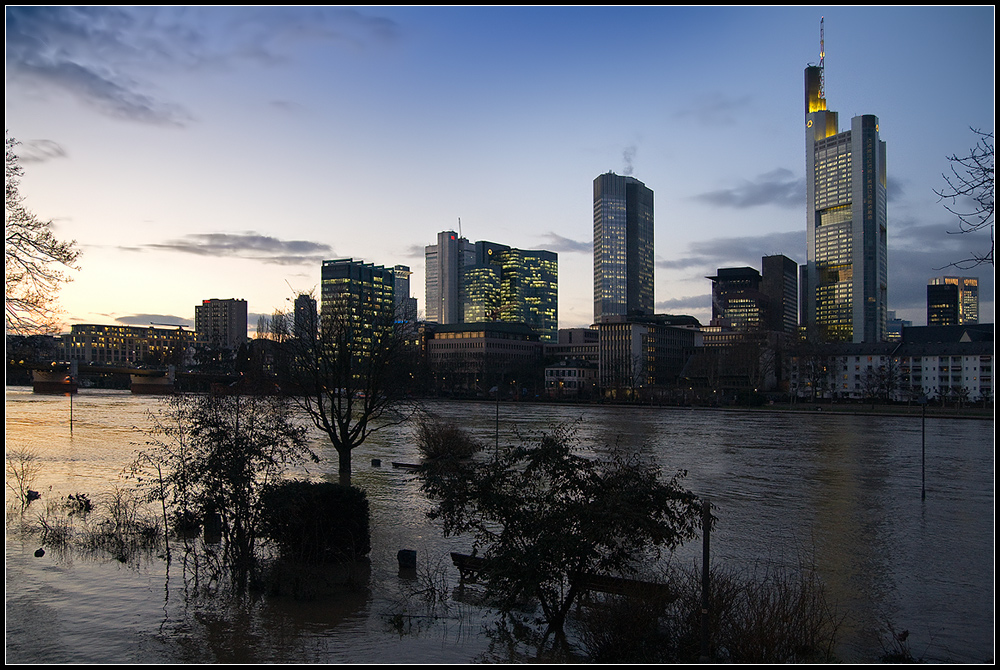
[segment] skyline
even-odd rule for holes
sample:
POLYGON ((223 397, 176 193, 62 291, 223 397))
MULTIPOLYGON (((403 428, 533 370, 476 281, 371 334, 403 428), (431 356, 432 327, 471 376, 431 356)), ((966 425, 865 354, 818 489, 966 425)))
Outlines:
POLYGON ((322 261, 346 257, 388 267, 407 264, 421 317, 425 311, 423 252, 442 230, 458 230, 467 238, 559 253, 559 327, 588 326, 593 320, 593 179, 608 170, 637 178, 655 193, 655 306, 658 313, 689 314, 708 324, 711 312, 711 275, 723 267, 759 266, 762 255, 782 254, 804 264, 806 238, 802 70, 819 61, 819 22, 825 16, 826 99, 844 122, 861 113, 878 116, 887 146, 889 310, 919 326, 926 322, 926 281, 942 274, 980 277, 980 322, 993 322, 993 267, 948 268, 990 240, 986 235, 952 235, 958 222, 937 199, 950 154, 965 155, 977 141, 969 127, 994 131, 994 8, 451 8, 7 8, 6 128, 21 143, 22 193, 31 212, 53 221, 56 237, 79 241, 81 269, 59 294, 67 323, 193 323, 194 306, 209 298, 248 300, 250 331, 258 316, 289 308, 296 292, 318 289, 322 261))

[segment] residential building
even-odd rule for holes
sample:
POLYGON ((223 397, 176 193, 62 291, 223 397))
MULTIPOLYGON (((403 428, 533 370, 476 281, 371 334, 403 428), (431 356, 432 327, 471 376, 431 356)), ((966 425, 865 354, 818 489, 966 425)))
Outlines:
POLYGON ((879 118, 869 114, 852 117, 849 130, 839 131, 837 112, 828 111, 823 84, 823 59, 819 65, 805 68, 805 123, 807 211, 807 256, 802 285, 804 310, 801 316, 808 338, 813 341, 831 341, 877 343, 885 340, 887 301, 887 275, 886 145, 879 137, 879 118))
POLYGON ((876 400, 896 402, 915 402, 924 397, 934 401, 953 402, 993 402, 992 365, 994 357, 993 324, 976 325, 904 328, 901 341, 889 343, 832 343, 812 347, 792 356, 790 360, 790 393, 800 399, 849 400, 876 400))
POLYGON ((978 294, 978 278, 943 276, 930 279, 927 288, 927 326, 978 324, 979 303, 978 294))
POLYGON ((610 172, 596 177, 593 184, 594 237, 594 321, 599 324, 604 318, 634 315, 652 315, 654 308, 653 260, 654 256, 654 220, 653 191, 632 176, 621 176, 610 172))
POLYGON ((151 326, 134 326, 91 324, 72 325, 70 333, 62 336, 61 341, 63 359, 72 362, 129 367, 144 365, 160 366, 167 365, 184 365, 189 361, 196 339, 196 333, 179 326, 175 328, 159 328, 151 326))
POLYGON ((574 359, 564 359, 545 368, 545 391, 547 396, 558 399, 563 398, 588 398, 598 386, 598 366, 596 362, 574 359))
POLYGON ((248 319, 247 302, 243 299, 218 299, 212 298, 204 301, 195 307, 195 329, 199 346, 212 348, 218 350, 227 350, 234 353, 247 341, 248 319))

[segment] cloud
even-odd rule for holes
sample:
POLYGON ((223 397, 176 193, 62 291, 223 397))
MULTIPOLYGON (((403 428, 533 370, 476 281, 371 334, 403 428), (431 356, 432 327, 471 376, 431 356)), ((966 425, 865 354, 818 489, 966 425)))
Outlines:
POLYGON ((654 307, 657 313, 669 313, 673 314, 704 310, 710 307, 712 303, 712 295, 709 293, 701 295, 677 298, 656 302, 654 307))
POLYGON ((736 267, 749 266, 759 269, 762 256, 777 255, 785 255, 801 265, 805 260, 805 251, 806 241, 804 231, 768 233, 764 235, 745 237, 719 238, 691 243, 686 252, 673 258, 656 260, 656 268, 672 270, 686 270, 694 268, 697 274, 713 273, 720 267, 736 267))
POLYGON ((768 173, 758 176, 754 181, 747 181, 736 187, 708 192, 694 196, 695 200, 718 207, 742 209, 767 205, 772 205, 784 208, 805 208, 805 178, 796 178, 790 170, 779 168, 768 173))
POLYGON ((116 317, 114 322, 124 325, 137 325, 141 326, 154 325, 162 327, 177 326, 181 326, 189 328, 193 328, 194 322, 190 319, 172 315, 150 314, 137 314, 131 315, 116 317))
POLYGON ((553 232, 549 232, 543 236, 548 240, 544 245, 544 249, 549 251, 569 253, 584 253, 588 254, 593 252, 593 241, 579 241, 570 239, 557 234, 553 232))
POLYGON ((694 119, 704 126, 734 125, 739 117, 749 105, 752 99, 749 95, 738 97, 728 97, 718 92, 712 92, 697 97, 690 106, 675 113, 675 118, 683 120, 688 119, 694 119))
POLYGON ((279 265, 296 265, 314 263, 319 263, 334 256, 332 248, 327 244, 301 240, 281 240, 277 238, 250 231, 242 233, 207 233, 191 234, 179 239, 122 249, 134 251, 145 250, 171 251, 202 256, 232 257, 279 265))
POLYGON ((64 148, 53 140, 29 140, 28 141, 20 142, 16 151, 18 158, 21 163, 38 163, 58 158, 65 158, 67 154, 64 148))
POLYGON ((192 112, 156 89, 152 82, 160 72, 187 73, 200 68, 230 68, 248 60, 273 65, 288 61, 289 54, 311 41, 334 42, 356 47, 393 42, 398 38, 397 24, 385 18, 369 16, 353 9, 317 8, 306 11, 281 8, 209 8, 37 7, 8 7, 6 11, 6 47, 8 86, 22 84, 36 91, 62 91, 108 116, 144 123, 184 127, 195 118, 192 112))

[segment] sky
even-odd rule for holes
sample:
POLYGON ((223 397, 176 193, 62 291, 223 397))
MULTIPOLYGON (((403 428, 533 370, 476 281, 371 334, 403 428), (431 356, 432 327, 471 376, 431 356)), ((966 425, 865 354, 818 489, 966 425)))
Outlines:
POLYGON ((59 295, 65 324, 193 324, 194 306, 211 297, 247 299, 251 334, 259 316, 290 307, 296 293, 318 289, 322 260, 349 257, 378 265, 411 267, 411 293, 424 313, 424 249, 443 230, 459 230, 467 238, 559 253, 559 327, 589 326, 593 317, 593 179, 608 171, 634 176, 655 192, 655 310, 711 320, 711 277, 721 267, 759 267, 762 255, 781 254, 806 262, 804 68, 820 61, 820 18, 824 18, 826 99, 845 131, 854 115, 875 114, 887 146, 889 309, 917 326, 926 324, 926 280, 943 274, 980 277, 980 321, 993 323, 994 267, 963 270, 948 265, 989 249, 989 235, 959 235, 957 221, 938 198, 950 155, 967 155, 978 139, 969 128, 994 132, 995 20, 994 7, 271 7, 6 7, 6 130, 19 141, 26 206, 81 249, 80 268, 59 295))

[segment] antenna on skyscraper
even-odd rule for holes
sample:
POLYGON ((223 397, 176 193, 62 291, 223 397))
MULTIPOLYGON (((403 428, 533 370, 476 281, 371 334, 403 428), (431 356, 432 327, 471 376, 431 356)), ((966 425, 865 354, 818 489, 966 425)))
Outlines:
POLYGON ((459 239, 462 239, 461 220, 460 216, 459 218, 458 216, 459 239))
POLYGON ((824 23, 825 17, 821 17, 820 32, 820 58, 819 62, 820 74, 819 99, 825 99, 825 72, 824 68, 825 52, 825 46, 824 23))

